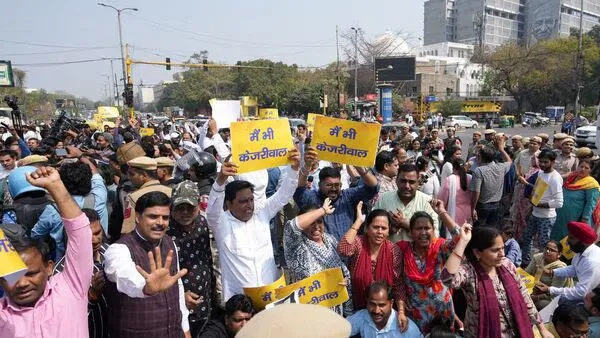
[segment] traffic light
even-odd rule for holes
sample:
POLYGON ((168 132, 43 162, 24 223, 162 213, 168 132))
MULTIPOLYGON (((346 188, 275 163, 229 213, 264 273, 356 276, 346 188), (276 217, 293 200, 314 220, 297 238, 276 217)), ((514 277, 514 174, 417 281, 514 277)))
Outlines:
POLYGON ((169 57, 167 57, 165 63, 166 61, 166 70, 171 70, 171 63, 170 63, 171 61, 169 57))
POLYGON ((127 84, 127 85, 123 93, 123 96, 125 104, 126 105, 130 107, 133 107, 133 84, 127 84))
POLYGON ((203 69, 205 72, 209 70, 208 69, 207 63, 208 65, 207 59, 203 59, 202 64, 204 65, 203 68, 203 69))

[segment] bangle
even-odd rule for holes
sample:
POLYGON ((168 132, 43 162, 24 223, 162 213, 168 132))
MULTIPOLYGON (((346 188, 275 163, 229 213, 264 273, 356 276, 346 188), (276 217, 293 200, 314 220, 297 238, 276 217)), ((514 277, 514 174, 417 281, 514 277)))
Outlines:
POLYGON ((358 232, 358 229, 357 229, 353 227, 351 227, 350 230, 354 230, 354 231, 358 232))
POLYGON ((458 254, 453 250, 451 253, 457 257, 462 261, 463 260, 463 256, 462 256, 458 254))
POLYGON ((326 215, 328 215, 327 210, 323 207, 320 208, 324 211, 325 216, 326 215))

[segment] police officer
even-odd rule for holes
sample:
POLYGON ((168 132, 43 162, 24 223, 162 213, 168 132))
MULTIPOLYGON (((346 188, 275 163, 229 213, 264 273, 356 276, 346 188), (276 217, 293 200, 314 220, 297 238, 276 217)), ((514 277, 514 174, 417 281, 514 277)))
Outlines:
POLYGON ((162 183, 158 180, 157 169, 157 163, 156 159, 150 158, 145 156, 141 156, 133 159, 128 162, 128 168, 127 175, 133 186, 137 188, 137 190, 129 194, 125 200, 124 209, 124 218, 121 233, 125 234, 131 232, 135 227, 135 204, 139 197, 149 192, 158 191, 165 193, 169 197, 171 196, 172 188, 161 184, 162 183))

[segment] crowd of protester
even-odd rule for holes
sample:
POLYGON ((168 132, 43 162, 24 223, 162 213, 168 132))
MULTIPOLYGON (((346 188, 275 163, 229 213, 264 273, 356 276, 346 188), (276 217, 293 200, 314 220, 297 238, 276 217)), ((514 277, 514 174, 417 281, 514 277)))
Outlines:
MULTIPOLYGON (((285 327, 295 327, 266 316, 279 307, 259 312, 243 288, 270 285, 284 274, 290 284, 330 268, 341 268, 350 300, 326 310, 334 317, 309 337, 600 337, 600 249, 597 245, 600 220, 600 161, 589 148, 575 149, 575 141, 567 135, 509 136, 490 129, 473 132, 471 143, 456 136, 454 128, 447 128, 445 138, 430 119, 414 134, 407 125, 381 131, 374 167, 365 168, 319 160, 305 124, 292 129, 295 148, 288 150, 290 165, 240 174, 231 158, 231 134, 228 128, 218 129, 214 119, 200 125, 154 125, 154 135, 140 136, 140 122, 132 118, 95 131, 85 124, 67 130, 24 125, 20 130, 0 125, 0 194, 2 230, 27 267, 26 274, 15 282, 0 277, 0 337, 235 337, 257 337, 269 326, 284 336, 285 327), (536 279, 531 291, 520 276, 526 272, 536 279), (540 315, 549 306, 556 308, 548 321, 540 315)), ((304 323, 306 332, 314 332, 309 318, 321 312, 299 309, 287 320, 304 323)))

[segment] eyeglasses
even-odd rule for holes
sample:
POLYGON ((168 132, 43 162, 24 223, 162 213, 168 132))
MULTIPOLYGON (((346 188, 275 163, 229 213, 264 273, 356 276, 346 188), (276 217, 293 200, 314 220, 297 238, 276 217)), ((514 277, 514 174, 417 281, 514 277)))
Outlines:
POLYGON ((589 336, 589 330, 585 331, 580 331, 575 329, 568 325, 564 324, 563 325, 571 332, 573 332, 568 336, 571 338, 588 338, 589 336))
POLYGON ((550 247, 546 247, 545 250, 546 251, 557 253, 560 252, 558 251, 560 250, 556 249, 550 247))

